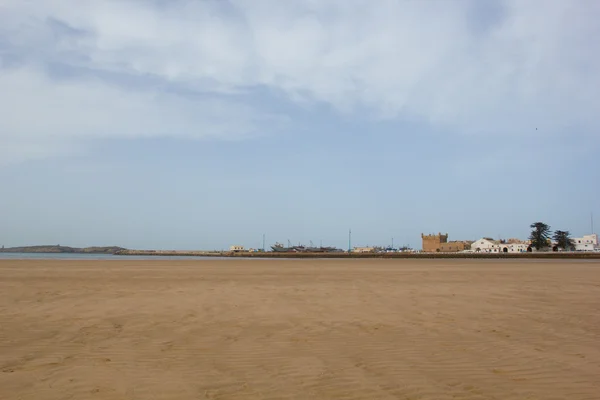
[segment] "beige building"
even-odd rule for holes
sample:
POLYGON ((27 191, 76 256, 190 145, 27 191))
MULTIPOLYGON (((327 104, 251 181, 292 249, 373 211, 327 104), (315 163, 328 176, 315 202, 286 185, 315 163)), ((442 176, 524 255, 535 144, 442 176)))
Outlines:
POLYGON ((235 245, 231 245, 233 246, 230 246, 230 251, 233 252, 241 252, 245 251, 245 250, 244 246, 235 245))
POLYGON ((471 248, 471 241, 449 241, 451 242, 442 243, 440 244, 439 249, 440 252, 461 252, 467 250, 471 248))
POLYGON ((441 251, 440 247, 441 247, 442 243, 448 243, 448 234, 443 235, 439 233, 436 235, 429 235, 421 234, 421 238, 423 242, 423 251, 427 253, 433 253, 441 251))
POLYGON ((438 252, 442 251, 441 249, 441 245, 447 243, 448 234, 443 235, 440 233, 436 234, 438 235, 434 234, 429 235, 421 234, 422 240, 422 252, 438 252))
POLYGON ((375 248, 373 247, 354 247, 352 251, 352 252, 359 253, 371 253, 375 252, 375 248))

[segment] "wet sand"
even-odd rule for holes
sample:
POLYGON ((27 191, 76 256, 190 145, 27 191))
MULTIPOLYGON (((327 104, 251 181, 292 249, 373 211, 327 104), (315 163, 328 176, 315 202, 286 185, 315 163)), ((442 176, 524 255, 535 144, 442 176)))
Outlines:
POLYGON ((600 261, 486 260, 238 260, 178 261, 4 261, 0 261, 0 399, 432 399, 541 399, 598 400, 600 392, 600 261))

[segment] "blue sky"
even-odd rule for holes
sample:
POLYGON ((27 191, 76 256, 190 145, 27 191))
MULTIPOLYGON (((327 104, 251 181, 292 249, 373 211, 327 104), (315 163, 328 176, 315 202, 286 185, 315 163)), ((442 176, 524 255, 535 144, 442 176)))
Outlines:
POLYGON ((259 247, 265 232, 268 244, 285 241, 347 246, 347 229, 352 228, 354 245, 407 244, 420 248, 420 232, 449 232, 451 240, 497 237, 527 237, 529 223, 540 220, 578 236, 590 232, 590 211, 600 215, 600 120, 600 57, 595 49, 600 41, 600 3, 593 0, 420 1, 382 0, 375 6, 367 0, 261 0, 145 1, 5 0, 0 7, 0 243, 6 246, 41 244, 85 245, 119 245, 132 248, 192 249, 225 248, 232 244, 259 247))

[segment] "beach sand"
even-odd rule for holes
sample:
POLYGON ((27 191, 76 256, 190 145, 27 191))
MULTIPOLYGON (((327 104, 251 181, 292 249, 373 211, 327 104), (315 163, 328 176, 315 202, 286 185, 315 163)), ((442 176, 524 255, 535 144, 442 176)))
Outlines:
POLYGON ((10 261, 0 261, 0 399, 414 399, 540 399, 600 399, 600 261, 480 260, 230 260, 186 261, 10 261))

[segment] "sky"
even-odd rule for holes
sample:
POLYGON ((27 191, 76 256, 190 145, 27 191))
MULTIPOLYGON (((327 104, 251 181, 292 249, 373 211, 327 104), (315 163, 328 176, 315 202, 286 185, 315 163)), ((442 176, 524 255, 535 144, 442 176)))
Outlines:
POLYGON ((78 246, 113 245, 141 249, 222 249, 234 244, 255 247, 282 242, 348 247, 348 229, 352 229, 352 246, 407 245, 420 249, 422 233, 449 233, 449 240, 528 237, 530 224, 539 220, 578 236, 590 233, 590 212, 600 216, 600 54, 600 2, 593 0, 379 0, 319 0, 1 0, 0 11, 0 246, 51 244, 78 246))

